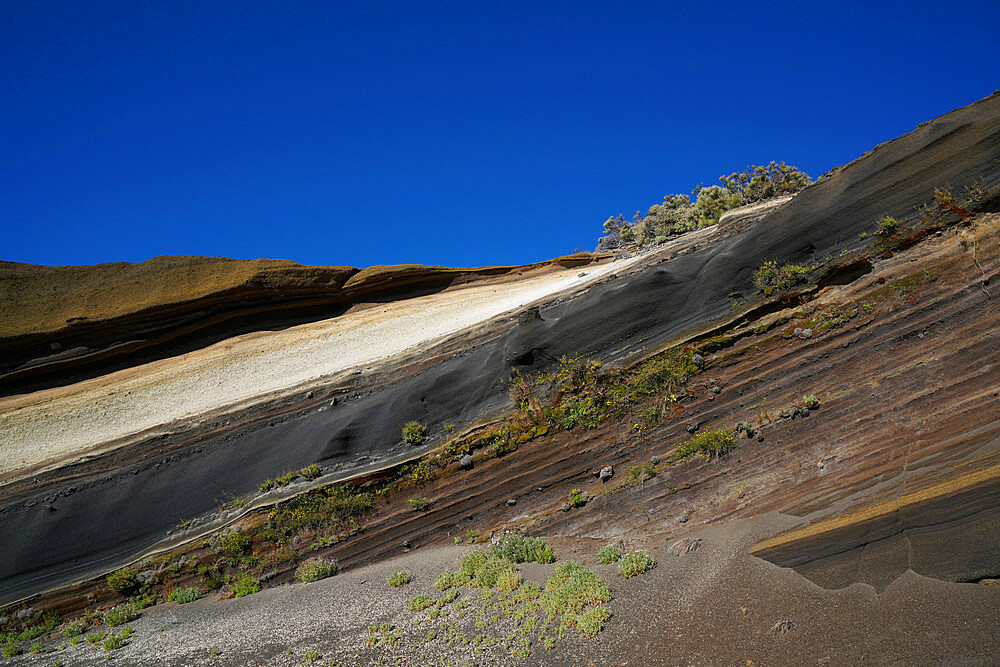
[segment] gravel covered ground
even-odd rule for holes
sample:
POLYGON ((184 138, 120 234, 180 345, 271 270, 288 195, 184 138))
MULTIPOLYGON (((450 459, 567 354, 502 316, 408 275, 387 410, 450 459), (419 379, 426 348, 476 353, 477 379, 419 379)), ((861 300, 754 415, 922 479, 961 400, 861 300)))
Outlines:
MULTIPOLYGON (((547 651, 534 633, 526 634, 528 657, 512 657, 506 641, 519 648, 522 635, 509 620, 481 629, 474 626, 478 591, 463 587, 447 618, 428 619, 425 612, 407 611, 407 601, 419 594, 440 598, 432 583, 441 572, 454 569, 469 545, 447 545, 412 551, 388 562, 355 569, 319 582, 283 586, 239 599, 217 600, 211 596, 186 605, 165 604, 146 609, 131 625, 136 632, 128 645, 109 654, 112 665, 302 665, 313 650, 320 656, 315 664, 488 665, 528 664, 661 665, 722 664, 882 665, 887 664, 994 664, 1000 648, 1000 588, 978 584, 949 584, 907 572, 880 595, 861 583, 835 592, 819 588, 793 572, 747 555, 755 540, 798 522, 782 515, 765 516, 688 534, 698 548, 673 556, 670 541, 626 546, 650 550, 658 564, 651 572, 629 579, 621 578, 614 565, 599 565, 596 554, 601 542, 551 539, 561 562, 572 558, 601 575, 609 583, 614 598, 606 605, 613 615, 596 637, 587 640, 573 630, 547 651), (386 577, 398 569, 412 573, 412 582, 398 589, 386 585, 386 577), (496 639, 493 646, 474 641, 477 634, 496 639), (464 600, 470 613, 461 618, 455 605, 464 600)), ((106 665, 108 653, 84 643, 38 656, 23 655, 8 664, 106 665)), ((523 579, 542 583, 556 565, 520 565, 523 579)), ((66 642, 61 638, 46 644, 57 647, 66 642)))

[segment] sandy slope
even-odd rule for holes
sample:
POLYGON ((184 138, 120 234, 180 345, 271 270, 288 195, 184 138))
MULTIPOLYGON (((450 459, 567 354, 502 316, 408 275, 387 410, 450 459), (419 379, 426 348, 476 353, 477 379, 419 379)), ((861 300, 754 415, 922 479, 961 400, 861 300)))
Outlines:
POLYGON ((517 281, 476 284, 421 297, 356 309, 340 317, 273 332, 258 332, 230 339, 200 350, 68 386, 0 400, 0 473, 67 454, 180 418, 283 389, 356 366, 375 362, 532 302, 584 284, 625 267, 632 259, 583 269, 563 269, 517 281))

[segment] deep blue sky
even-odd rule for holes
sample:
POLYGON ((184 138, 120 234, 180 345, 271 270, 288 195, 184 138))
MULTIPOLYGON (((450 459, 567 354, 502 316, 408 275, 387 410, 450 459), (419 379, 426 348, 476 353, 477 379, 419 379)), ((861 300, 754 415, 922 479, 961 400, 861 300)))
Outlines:
POLYGON ((50 264, 140 261, 161 253, 284 258, 314 264, 434 263, 456 265, 523 263, 594 246, 605 217, 630 212, 754 162, 784 159, 816 176, 931 118, 984 97, 1000 86, 1000 2, 811 3, 586 3, 178 2, 4 2, 0 14, 0 259, 50 264))

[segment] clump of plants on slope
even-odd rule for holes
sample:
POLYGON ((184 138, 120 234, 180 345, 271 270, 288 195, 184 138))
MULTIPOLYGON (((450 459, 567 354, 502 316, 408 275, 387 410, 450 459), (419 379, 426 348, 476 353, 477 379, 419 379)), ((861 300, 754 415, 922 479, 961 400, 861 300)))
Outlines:
POLYGON ((645 246, 664 242, 672 236, 703 227, 714 225, 726 211, 744 205, 799 191, 812 182, 808 174, 783 162, 772 162, 767 165, 752 165, 742 171, 718 177, 722 184, 705 187, 700 185, 691 192, 697 197, 693 202, 688 194, 666 194, 662 203, 651 206, 644 215, 637 211, 630 221, 621 215, 610 217, 604 224, 605 237, 601 239, 599 249, 609 249, 622 246, 645 246))

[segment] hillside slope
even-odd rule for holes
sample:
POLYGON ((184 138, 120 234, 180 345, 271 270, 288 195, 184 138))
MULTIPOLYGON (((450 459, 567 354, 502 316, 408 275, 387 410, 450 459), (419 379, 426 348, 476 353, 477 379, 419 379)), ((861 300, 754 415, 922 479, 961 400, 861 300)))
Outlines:
MULTIPOLYGON (((1000 94, 928 122, 828 174, 761 218, 684 235, 632 259, 572 270, 518 307, 490 312, 351 370, 304 379, 293 374, 261 395, 226 399, 190 416, 166 411, 154 431, 94 443, 62 461, 10 470, 0 488, 0 531, 14 536, 0 564, 0 598, 70 615, 122 601, 98 575, 141 557, 145 591, 155 596, 184 585, 206 586, 208 574, 251 573, 275 589, 244 600, 147 610, 121 660, 195 664, 212 660, 193 634, 180 630, 160 639, 150 629, 169 613, 214 633, 229 664, 296 664, 306 647, 317 646, 326 659, 367 664, 382 660, 417 661, 430 644, 435 658, 505 664, 516 645, 479 657, 461 642, 433 643, 404 607, 410 591, 396 592, 381 584, 392 568, 412 569, 418 593, 464 552, 452 539, 511 526, 547 538, 560 556, 595 566, 611 584, 610 621, 592 645, 562 640, 549 652, 532 645, 529 661, 545 664, 593 659, 605 665, 636 649, 670 664, 695 662, 877 664, 955 661, 986 665, 998 649, 1000 555, 1000 313, 994 286, 1000 262, 1000 94), (314 616, 281 621, 281 631, 267 642, 223 636, 225 625, 255 620, 318 590, 354 620, 323 628, 314 616), (636 581, 595 564, 596 550, 610 541, 650 551, 660 565, 636 581), (292 578, 297 562, 314 555, 335 558, 348 573, 313 587, 276 587, 292 578), (760 292, 752 276, 765 260, 803 265, 806 278, 760 292), (690 438, 730 430, 732 449, 683 454, 690 438), (227 560, 217 529, 233 524, 248 538, 247 552, 227 560), (319 477, 258 490, 260 482, 315 463, 319 477), (411 419, 426 424, 429 439, 415 446, 400 441, 401 426, 411 419), (398 643, 365 640, 368 623, 398 626, 398 643), (329 503, 366 504, 339 518, 312 514, 329 503), (889 214, 899 222, 895 234, 876 237, 875 221, 889 214), (889 640, 914 627, 936 639, 924 643, 889 640), (568 505, 574 488, 590 495, 580 508, 568 505), (610 464, 615 472, 606 482, 593 473, 610 464), (726 632, 727 642, 704 642, 726 632)), ((186 355, 127 370, 138 379, 188 374, 186 355)), ((5 400, 41 400, 40 428, 66 388, 5 400)), ((470 286, 511 294, 538 275, 470 286)), ((287 331, 257 335, 294 354, 301 349, 287 331)), ((471 310, 460 288, 434 294, 455 310, 471 310)), ((524 578, 543 581, 553 570, 537 564, 522 566, 524 578)), ((220 360, 247 348, 235 337, 219 346, 220 360)), ((102 422, 102 412, 82 409, 79 424, 102 422)), ((0 415, 0 429, 14 420, 13 407, 0 415)), ((137 402, 154 382, 135 385, 137 402)), ((117 374, 91 380, 113 387, 117 374)), ((205 375, 205 388, 226 380, 205 375)))

